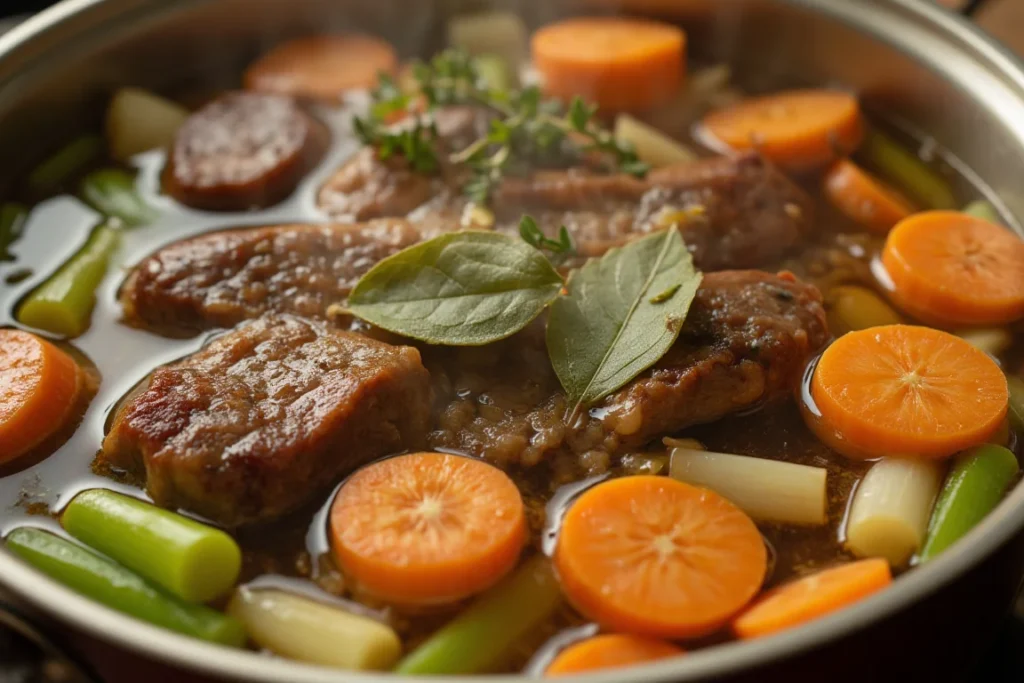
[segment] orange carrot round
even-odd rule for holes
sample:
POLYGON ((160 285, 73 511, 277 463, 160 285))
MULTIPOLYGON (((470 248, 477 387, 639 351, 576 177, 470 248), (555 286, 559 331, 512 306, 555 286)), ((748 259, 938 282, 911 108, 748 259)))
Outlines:
POLYGON ((330 522, 333 551, 340 567, 368 592, 386 601, 399 604, 431 604, 458 600, 489 588, 515 567, 527 537, 523 500, 513 482, 504 472, 479 460, 439 453, 417 453, 390 458, 365 467, 352 476, 342 487, 331 507, 330 522))
POLYGON ((754 149, 783 168, 797 172, 817 169, 854 151, 863 141, 865 130, 858 102, 852 94, 827 90, 804 90, 787 92, 745 100, 731 107, 713 112, 703 119, 702 131, 707 142, 713 146, 730 150, 754 149))
POLYGON ((830 568, 785 584, 768 592, 733 621, 733 629, 737 636, 746 639, 769 635, 785 629, 797 626, 839 610, 887 587, 892 580, 889 564, 885 559, 871 558, 830 568))
POLYGON ((336 103, 347 90, 371 88, 376 84, 380 73, 393 73, 397 70, 398 59, 394 48, 387 42, 373 36, 353 34, 349 35, 327 35, 299 38, 280 44, 250 66, 244 74, 244 85, 248 89, 336 103))
POLYGON ((534 65, 543 78, 544 91, 550 96, 568 101, 577 96, 597 104, 602 111, 614 112, 647 110, 669 101, 682 85, 685 71, 685 33, 676 26, 647 20, 603 17, 569 19, 543 27, 534 34, 532 41, 532 56, 534 65))
POLYGON ((837 162, 824 178, 825 193, 833 204, 843 213, 869 231, 885 235, 893 226, 914 212, 912 205, 896 190, 850 161, 845 159, 837 162))
POLYGON ((8 462, 30 451, 62 427, 76 404, 82 383, 82 373, 74 359, 51 343, 31 333, 10 329, 0 329, 0 463, 8 462))
POLYGON ((926 323, 939 326, 1004 324, 1024 317, 1024 241, 1006 229, 979 218, 955 211, 932 211, 914 215, 898 224, 889 234, 882 255, 882 262, 893 283, 892 300, 904 311, 926 323))
POLYGON ((561 651, 547 668, 545 674, 552 677, 599 670, 627 667, 685 654, 684 650, 670 643, 631 635, 610 634, 597 636, 573 644, 561 651))
POLYGON ((943 459, 967 448, 987 441, 1000 427, 1008 411, 1008 390, 1005 376, 992 358, 958 336, 930 328, 902 325, 889 325, 848 333, 829 346, 822 355, 811 379, 811 395, 819 415, 809 414, 809 426, 828 445, 851 458, 874 458, 892 455, 943 459))
POLYGON ((632 476, 601 483, 583 494, 564 516, 554 560, 567 597, 585 615, 608 629, 658 638, 683 638, 701 636, 722 626, 758 592, 764 577, 767 557, 764 541, 753 522, 738 508, 717 494, 666 477, 632 476))

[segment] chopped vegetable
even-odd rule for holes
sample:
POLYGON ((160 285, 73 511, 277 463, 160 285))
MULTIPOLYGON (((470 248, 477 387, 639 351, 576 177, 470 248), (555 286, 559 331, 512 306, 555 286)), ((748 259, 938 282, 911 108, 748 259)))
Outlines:
POLYGON ((351 34, 310 36, 294 39, 280 44, 251 65, 244 74, 244 84, 247 89, 335 103, 339 102, 346 91, 371 88, 377 81, 379 73, 391 74, 397 71, 398 59, 394 48, 386 41, 369 35, 351 34))
POLYGON ((95 291, 106 272, 108 264, 120 241, 120 232, 109 225, 101 225, 95 229, 84 246, 19 305, 16 318, 23 324, 67 337, 74 337, 81 334, 88 328, 95 299, 95 291))
POLYGON ((704 118, 702 132, 708 143, 720 151, 755 149, 772 161, 789 170, 798 172, 820 168, 856 149, 864 137, 864 127, 857 98, 847 93, 824 90, 804 90, 787 92, 746 100, 726 109, 713 112, 704 118))
POLYGON ((864 287, 855 285, 841 285, 830 289, 826 297, 826 306, 830 331, 837 337, 849 332, 887 325, 899 324, 903 322, 901 316, 883 299, 872 291, 864 287))
POLYGON ((827 469, 767 459, 680 448, 675 448, 672 452, 670 475, 675 479, 714 491, 732 502, 754 519, 792 524, 821 525, 827 522, 827 469))
POLYGON ((655 476, 630 476, 602 482, 582 494, 564 516, 554 560, 566 595, 578 610, 607 629, 658 638, 676 639, 702 636, 719 628, 753 598, 760 588, 767 568, 767 548, 756 526, 742 511, 718 494, 668 478, 655 476))
POLYGON ((853 332, 840 337, 824 351, 811 379, 811 395, 818 414, 808 414, 808 424, 826 444, 851 458, 871 458, 895 454, 940 459, 986 441, 1000 426, 1006 416, 1008 396, 1005 376, 992 358, 955 335, 925 327, 892 325, 853 332))
POLYGON ((15 260, 14 256, 10 254, 9 247, 20 238, 28 213, 27 207, 18 203, 10 202, 0 205, 0 262, 15 260))
POLYGON ((144 202, 135 189, 135 179, 131 174, 119 169, 101 169, 92 172, 83 179, 81 186, 81 193, 86 202, 108 217, 117 219, 130 226, 144 225, 155 219, 156 212, 144 202))
POLYGON ((607 634, 597 636, 572 644, 561 652, 546 669, 545 676, 560 676, 592 671, 628 667, 686 654, 682 649, 670 643, 629 635, 607 634))
POLYGON ((448 39, 450 45, 473 56, 493 55, 501 59, 506 66, 514 70, 526 61, 528 45, 528 31, 520 15, 510 12, 494 11, 453 17, 448 24, 448 39))
POLYGON ((127 162, 135 155, 154 149, 167 147, 171 144, 177 131, 189 116, 188 110, 176 103, 145 90, 134 88, 122 88, 115 93, 107 110, 105 127, 110 153, 115 160, 127 162))
POLYGON ((558 582, 547 559, 542 556, 535 556, 526 562, 511 576, 476 601, 409 654, 399 663, 394 672, 401 675, 450 675, 483 673, 491 671, 506 658, 520 640, 543 624, 563 602, 558 582))
POLYGON ((902 309, 927 323, 937 325, 1000 325, 1024 317, 1024 241, 1005 228, 959 212, 934 211, 917 214, 903 221, 890 232, 882 254, 882 262, 893 284, 892 299, 902 309))
POLYGON ((652 167, 657 167, 694 161, 698 158, 695 152, 658 130, 626 114, 620 114, 616 119, 614 134, 619 143, 632 145, 639 159, 652 167))
POLYGON ((972 202, 963 209, 963 213, 998 225, 1003 223, 1002 217, 996 208, 988 200, 977 200, 972 202))
POLYGON ((1019 473, 1019 466, 1015 455, 1005 447, 994 445, 983 445, 964 452, 955 459, 932 515, 926 542, 921 553, 922 561, 930 560, 965 535, 998 505, 1007 489, 1019 473))
POLYGON ((886 178, 895 185, 907 191, 926 208, 942 210, 953 209, 956 205, 955 196, 948 182, 940 175, 917 156, 883 133, 873 130, 867 135, 863 150, 863 157, 886 178))
POLYGON ((505 61, 497 55, 483 54, 475 58, 476 69, 482 82, 490 89, 506 92, 514 85, 514 75, 505 61))
POLYGON ((331 508, 330 524, 335 556, 340 567, 360 584, 362 589, 384 600, 401 604, 443 603, 459 600, 491 587, 515 567, 526 540, 525 508, 516 485, 500 470, 479 460, 441 453, 418 453, 393 457, 368 466, 353 475, 340 490, 331 508))
POLYGON ((858 485, 849 512, 846 529, 846 545, 857 557, 882 557, 894 566, 904 566, 923 545, 930 515, 942 481, 944 466, 940 462, 918 459, 905 459, 888 457, 875 463, 858 485))
POLYGON ((688 75, 685 87, 670 101, 643 116, 647 124, 656 130, 669 132, 675 135, 683 135, 689 132, 694 121, 701 117, 728 89, 731 76, 731 67, 725 63, 700 69, 688 75))
POLYGON ((843 158, 836 163, 824 178, 824 188, 826 196, 844 214, 870 232, 885 234, 896 224, 914 212, 913 206, 894 188, 874 177, 851 161, 843 158))
POLYGON ((226 645, 241 647, 245 641, 245 632, 237 620, 204 606, 185 603, 161 592, 130 571, 78 545, 39 529, 23 527, 10 532, 6 540, 7 548, 43 573, 92 599, 109 607, 150 623, 194 637, 226 645))
POLYGON ((31 333, 12 329, 0 329, 0 463, 6 463, 30 451, 63 427, 77 403, 83 381, 82 372, 74 359, 54 345, 31 333))
POLYGON ((1017 434, 1024 438, 1024 379, 1012 376, 1008 378, 1009 400, 1009 416, 1010 424, 1017 434))
POLYGON ((33 170, 29 175, 27 181, 29 190, 36 194, 45 194, 55 191, 99 158, 104 147, 102 139, 94 134, 76 139, 60 150, 33 170))
POLYGON ((1004 328, 975 328, 958 332, 958 336, 982 351, 994 357, 998 357, 1013 344, 1013 335, 1004 328))
POLYGON ((237 544, 228 534, 177 514, 111 491, 94 489, 78 494, 63 512, 61 520, 63 526, 71 535, 188 602, 207 602, 225 593, 235 585, 241 566, 241 552, 237 544))
POLYGON ((241 586, 235 593, 228 608, 228 613, 243 623, 251 639, 258 645, 278 655, 299 661, 349 670, 385 670, 391 668, 401 655, 401 641, 393 629, 375 620, 306 598, 273 589, 250 589, 241 586))
POLYGON ((733 622, 733 629, 737 636, 747 639, 770 635, 782 630, 802 625, 848 606, 890 585, 892 578, 888 563, 882 559, 867 559, 838 566, 809 575, 778 587, 768 592, 733 622))
POLYGON ((595 103, 603 110, 615 112, 648 110, 671 100, 683 83, 686 59, 686 35, 681 29, 673 25, 647 20, 605 17, 582 17, 568 19, 543 27, 534 33, 532 40, 533 63, 543 78, 543 88, 548 95, 566 101, 579 97, 595 103))

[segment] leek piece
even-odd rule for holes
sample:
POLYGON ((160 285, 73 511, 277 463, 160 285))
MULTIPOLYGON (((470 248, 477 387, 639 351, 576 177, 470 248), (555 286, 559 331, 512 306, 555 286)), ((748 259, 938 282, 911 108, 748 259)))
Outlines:
POLYGON ((981 445, 958 455, 946 480, 932 516, 926 543, 921 553, 921 561, 930 560, 965 535, 999 504, 1007 488, 1019 473, 1019 466, 1015 455, 1006 448, 995 445, 981 445))
POLYGON ((864 146, 864 155, 875 167, 900 188, 905 190, 929 209, 952 209, 956 207, 955 196, 949 183, 915 154, 881 132, 872 131, 868 136, 864 146))
POLYGON ((27 181, 29 190, 38 194, 42 194, 54 191, 84 169, 99 157, 103 149, 103 140, 96 135, 88 135, 74 140, 34 169, 29 175, 27 181))
POLYGON ((61 523, 71 535, 188 602, 200 603, 209 601, 225 593, 233 587, 239 575, 242 557, 238 545, 228 534, 172 512, 108 490, 95 489, 84 492, 75 497, 62 513, 61 523))
POLYGON ((84 200, 100 212, 111 218, 115 218, 130 226, 144 225, 155 220, 156 212, 144 202, 135 189, 135 179, 131 174, 119 169, 100 169, 89 174, 82 180, 81 193, 84 200))
POLYGON ((235 619, 207 607, 185 603, 159 590, 134 573, 76 544, 36 528, 21 527, 10 533, 6 540, 7 548, 43 573, 90 598, 107 606, 158 626, 208 641, 239 647, 245 643, 245 634, 241 624, 235 619))

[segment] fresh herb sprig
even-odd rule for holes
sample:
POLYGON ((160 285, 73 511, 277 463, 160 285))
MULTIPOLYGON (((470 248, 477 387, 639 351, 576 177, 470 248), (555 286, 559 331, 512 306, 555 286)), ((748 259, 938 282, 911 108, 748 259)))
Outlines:
POLYGON ((532 216, 525 215, 520 219, 519 232, 523 241, 542 252, 546 252, 547 257, 554 265, 559 265, 566 260, 576 254, 575 245, 568 230, 563 224, 560 228, 557 240, 548 238, 540 228, 532 216))
POLYGON ((607 170, 643 176, 649 168, 637 156, 631 145, 621 142, 596 119, 596 108, 575 97, 566 110, 558 101, 543 99, 539 88, 531 86, 519 90, 494 88, 482 77, 474 59, 461 51, 449 49, 437 55, 428 63, 416 63, 412 71, 421 98, 402 91, 390 77, 383 76, 372 94, 373 104, 367 117, 355 119, 355 130, 364 143, 376 147, 382 159, 401 153, 417 172, 432 173, 439 169, 440 146, 433 115, 437 108, 452 105, 470 105, 482 107, 493 114, 487 133, 464 148, 446 155, 447 163, 467 166, 472 173, 462 189, 476 203, 485 205, 505 175, 523 174, 533 167, 577 162, 587 155, 595 155, 607 170), (388 125, 387 120, 403 113, 412 123, 388 125))

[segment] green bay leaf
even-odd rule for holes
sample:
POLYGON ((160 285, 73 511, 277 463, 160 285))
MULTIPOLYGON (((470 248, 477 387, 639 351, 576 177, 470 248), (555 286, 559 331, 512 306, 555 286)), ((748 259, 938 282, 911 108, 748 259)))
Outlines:
POLYGON ((361 278, 350 294, 347 307, 355 315, 386 330, 430 343, 457 346, 483 345, 510 336, 530 323, 557 297, 563 285, 563 280, 543 254, 520 240, 503 234, 484 232, 457 232, 443 235, 410 247, 381 261, 361 278))
POLYGON ((552 305, 547 330, 547 345, 554 369, 573 406, 573 413, 617 390, 659 360, 677 339, 684 320, 702 279, 677 229, 673 229, 646 237, 609 252, 572 273, 567 284, 568 294, 557 299, 552 305))

